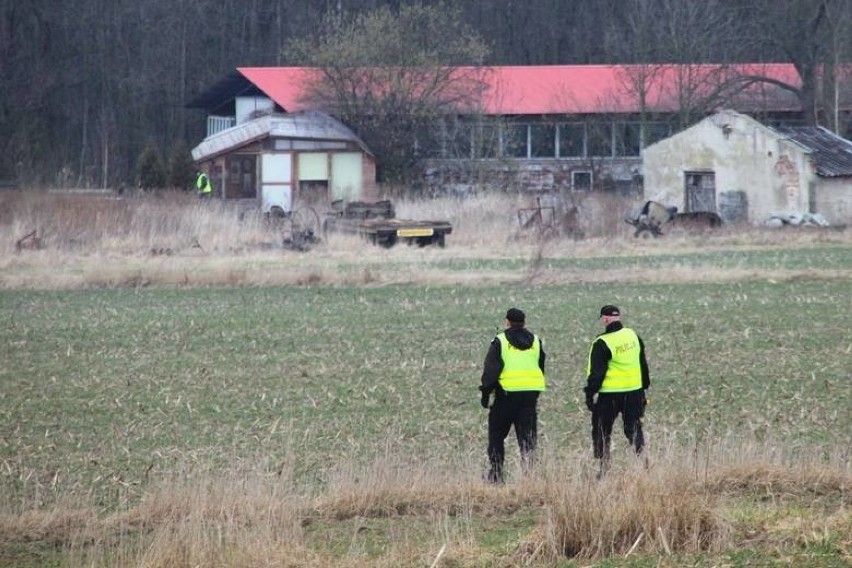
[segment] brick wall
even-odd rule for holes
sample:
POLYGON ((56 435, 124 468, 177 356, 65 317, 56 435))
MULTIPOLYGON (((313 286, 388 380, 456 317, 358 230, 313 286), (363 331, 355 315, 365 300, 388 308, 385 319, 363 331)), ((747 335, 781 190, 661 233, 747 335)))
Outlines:
POLYGON ((587 189, 577 185, 590 172, 593 191, 610 191, 626 194, 642 194, 641 158, 621 159, 577 160, 481 160, 477 161, 449 160, 432 160, 425 165, 422 182, 422 189, 429 194, 466 194, 484 187, 508 191, 535 192, 586 191, 587 189))

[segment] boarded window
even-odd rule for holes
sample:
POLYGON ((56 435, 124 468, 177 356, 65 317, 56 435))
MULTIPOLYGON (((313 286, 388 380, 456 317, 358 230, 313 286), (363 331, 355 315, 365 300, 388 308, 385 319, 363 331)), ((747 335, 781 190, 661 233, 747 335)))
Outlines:
POLYGON ((299 181, 313 181, 328 180, 328 155, 325 153, 299 153, 298 172, 299 181))
POLYGON ((291 183, 291 154, 287 153, 279 154, 262 154, 262 171, 263 183, 291 183))
POLYGON ((363 178, 362 157, 360 153, 333 153, 332 158, 331 180, 332 186, 332 200, 342 199, 347 201, 358 200, 362 198, 363 178))
POLYGON ((301 203, 318 206, 328 201, 328 182, 329 174, 328 153, 300 153, 298 159, 298 168, 299 190, 298 197, 301 203))
POLYGON ((279 153, 277 154, 263 154, 261 158, 261 171, 262 181, 261 185, 262 195, 262 208, 264 212, 278 211, 283 214, 292 211, 292 166, 291 153, 279 153))

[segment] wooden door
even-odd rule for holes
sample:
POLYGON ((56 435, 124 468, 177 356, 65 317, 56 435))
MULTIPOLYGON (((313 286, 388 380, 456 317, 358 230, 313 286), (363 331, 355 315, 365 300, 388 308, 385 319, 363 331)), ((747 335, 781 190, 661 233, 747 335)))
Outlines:
POLYGON ((717 212, 716 205, 715 173, 711 171, 709 172, 685 172, 685 212, 717 212))

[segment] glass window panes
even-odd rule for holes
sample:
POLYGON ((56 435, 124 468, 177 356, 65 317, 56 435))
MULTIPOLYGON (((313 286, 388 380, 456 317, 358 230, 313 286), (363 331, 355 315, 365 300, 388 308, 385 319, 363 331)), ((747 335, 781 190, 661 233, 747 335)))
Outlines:
POLYGON ((503 130, 503 153, 504 157, 524 158, 528 157, 527 150, 527 125, 521 124, 507 124, 503 130))
POLYGON ((500 132, 497 126, 492 124, 480 124, 474 125, 474 158, 496 158, 499 154, 500 132))
POLYGON ((670 133, 670 128, 668 124, 663 122, 649 122, 644 125, 644 145, 646 147, 668 137, 670 133))
POLYGON ((570 124, 562 124, 559 128, 559 157, 584 157, 584 149, 585 125, 580 123, 572 123, 570 124))
POLYGON ((640 156, 641 134, 641 127, 639 123, 618 123, 615 130, 616 152, 616 156, 640 156))
POLYGON ((445 131, 443 139, 442 155, 447 158, 452 159, 470 159, 472 156, 472 133, 471 124, 456 120, 448 121, 445 125, 445 131))
POLYGON ((530 155, 534 158, 552 158, 556 157, 556 129, 555 125, 543 124, 530 125, 530 155))
POLYGON ((416 130, 414 144, 414 151, 416 155, 429 158, 441 157, 441 138, 442 136, 440 124, 436 124, 417 125, 416 130))
POLYGON ((592 123, 588 125, 588 157, 610 157, 613 155, 612 142, 612 124, 608 123, 592 123))

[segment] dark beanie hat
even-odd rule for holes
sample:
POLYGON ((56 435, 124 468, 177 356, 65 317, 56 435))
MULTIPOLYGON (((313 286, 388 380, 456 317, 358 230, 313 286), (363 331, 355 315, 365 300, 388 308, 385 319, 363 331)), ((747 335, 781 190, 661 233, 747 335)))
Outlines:
POLYGON ((620 316, 620 312, 619 308, 613 305, 606 305, 601 308, 600 312, 600 316, 620 316))
POLYGON ((514 323, 523 324, 525 321, 525 316, 524 312, 519 309, 515 308, 510 308, 506 314, 506 318, 509 322, 514 323))

